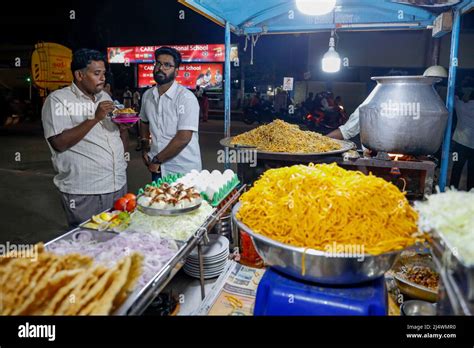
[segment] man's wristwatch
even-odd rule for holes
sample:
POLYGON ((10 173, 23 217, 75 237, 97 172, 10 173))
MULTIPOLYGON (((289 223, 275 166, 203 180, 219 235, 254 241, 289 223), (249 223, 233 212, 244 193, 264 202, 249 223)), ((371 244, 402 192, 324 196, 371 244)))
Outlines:
POLYGON ((158 160, 156 155, 152 160, 151 163, 155 164, 159 164, 161 167, 161 165, 163 162, 158 160))

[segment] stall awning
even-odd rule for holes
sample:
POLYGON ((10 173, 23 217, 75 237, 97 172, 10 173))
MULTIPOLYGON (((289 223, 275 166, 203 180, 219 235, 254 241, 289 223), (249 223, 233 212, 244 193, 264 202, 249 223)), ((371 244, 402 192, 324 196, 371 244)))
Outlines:
POLYGON ((335 12, 320 16, 308 16, 299 12, 295 5, 295 0, 179 0, 179 2, 222 26, 228 21, 231 29, 236 35, 258 34, 262 33, 269 34, 327 31, 335 28, 339 30, 378 30, 401 29, 425 29, 433 24, 436 15, 425 8, 403 4, 395 3, 389 0, 338 0, 335 12))

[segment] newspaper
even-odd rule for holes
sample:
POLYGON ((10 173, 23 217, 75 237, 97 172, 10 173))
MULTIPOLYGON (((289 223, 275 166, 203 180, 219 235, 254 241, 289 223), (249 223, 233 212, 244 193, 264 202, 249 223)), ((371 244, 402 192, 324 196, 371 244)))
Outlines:
POLYGON ((227 316, 231 315, 242 316, 253 316, 257 287, 266 269, 258 269, 242 265, 234 261, 229 261, 225 269, 199 307, 193 314, 196 315, 218 315, 227 316))

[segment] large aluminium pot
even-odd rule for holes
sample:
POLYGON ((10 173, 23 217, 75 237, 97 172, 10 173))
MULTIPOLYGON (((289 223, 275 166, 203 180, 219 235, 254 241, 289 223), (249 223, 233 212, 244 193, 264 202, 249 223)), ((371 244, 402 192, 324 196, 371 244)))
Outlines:
POLYGON ((361 141, 363 145, 372 150, 393 153, 416 155, 429 155, 435 153, 441 145, 448 117, 448 110, 434 88, 434 83, 439 82, 440 78, 419 76, 391 76, 387 77, 371 77, 377 81, 377 86, 359 108, 361 141))

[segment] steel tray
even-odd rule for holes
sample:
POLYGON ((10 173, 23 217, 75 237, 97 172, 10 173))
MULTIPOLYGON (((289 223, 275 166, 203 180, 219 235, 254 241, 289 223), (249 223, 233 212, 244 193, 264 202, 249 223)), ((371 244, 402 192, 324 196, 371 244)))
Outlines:
POLYGON ((459 289, 461 295, 469 302, 474 303, 474 265, 470 265, 465 262, 456 251, 456 249, 448 242, 444 236, 436 231, 432 231, 430 241, 433 255, 439 260, 442 266, 450 276, 452 281, 456 283, 456 285, 459 289))
MULTIPOLYGON (((357 147, 352 141, 332 139, 333 140, 341 145, 341 149, 326 152, 308 153, 300 153, 280 152, 276 152, 262 151, 257 149, 257 153, 262 154, 266 154, 276 156, 280 155, 305 156, 323 156, 328 155, 341 154, 357 147)), ((233 137, 228 137, 220 140, 221 146, 226 147, 238 149, 256 149, 255 147, 243 145, 231 144, 233 137)))
MULTIPOLYGON (((245 185, 242 185, 226 204, 218 210, 214 210, 197 230, 186 241, 176 241, 178 249, 175 255, 169 260, 163 266, 147 284, 143 288, 138 288, 130 294, 126 300, 112 315, 141 315, 146 309, 171 280, 175 275, 184 265, 187 257, 209 231, 211 231, 220 218, 231 205, 235 203, 245 189, 245 185)), ((118 233, 107 231, 100 231, 78 227, 46 243, 45 247, 60 240, 71 240, 77 232, 86 231, 91 234, 93 239, 99 242, 104 242, 115 237, 118 233)))

